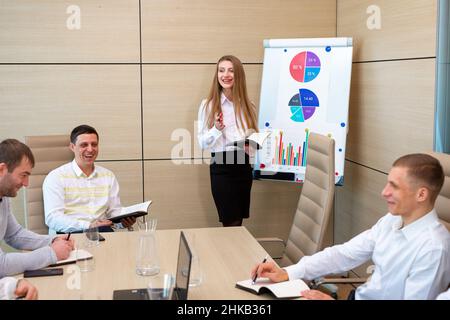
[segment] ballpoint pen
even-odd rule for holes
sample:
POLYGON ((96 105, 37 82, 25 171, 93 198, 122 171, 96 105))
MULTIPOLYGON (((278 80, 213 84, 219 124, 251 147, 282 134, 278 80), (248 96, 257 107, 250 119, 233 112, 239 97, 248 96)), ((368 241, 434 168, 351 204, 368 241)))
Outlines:
MULTIPOLYGON (((257 277, 257 271, 256 269, 255 274, 252 280, 252 284, 255 284, 257 277)), ((268 255, 266 255, 262 262, 262 264, 266 262, 268 258, 268 255)))
POLYGON ((71 233, 69 232, 67 236, 66 241, 68 241, 70 239, 71 233))

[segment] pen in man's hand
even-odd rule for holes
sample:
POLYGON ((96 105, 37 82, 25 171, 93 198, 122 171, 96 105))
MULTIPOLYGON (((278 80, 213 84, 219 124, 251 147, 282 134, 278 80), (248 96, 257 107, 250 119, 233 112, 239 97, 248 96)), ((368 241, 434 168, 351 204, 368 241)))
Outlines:
POLYGON ((66 241, 68 241, 70 239, 71 233, 69 232, 67 236, 66 241))
MULTIPOLYGON (((252 280, 252 284, 255 284, 257 277, 257 271, 256 269, 255 274, 252 280)), ((268 256, 266 255, 262 262, 262 264, 266 262, 268 258, 268 256)))

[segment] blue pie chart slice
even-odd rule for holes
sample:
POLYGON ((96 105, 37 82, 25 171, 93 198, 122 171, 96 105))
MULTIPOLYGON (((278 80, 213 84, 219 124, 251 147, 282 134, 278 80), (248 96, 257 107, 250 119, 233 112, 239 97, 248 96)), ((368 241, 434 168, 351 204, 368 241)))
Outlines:
POLYGON ((300 107, 291 107, 291 110, 293 114, 290 119, 296 122, 303 122, 305 121, 302 108, 300 107))
POLYGON ((307 89, 300 89, 300 94, 301 100, 300 102, 302 107, 319 107, 319 102, 317 96, 311 91, 307 89))

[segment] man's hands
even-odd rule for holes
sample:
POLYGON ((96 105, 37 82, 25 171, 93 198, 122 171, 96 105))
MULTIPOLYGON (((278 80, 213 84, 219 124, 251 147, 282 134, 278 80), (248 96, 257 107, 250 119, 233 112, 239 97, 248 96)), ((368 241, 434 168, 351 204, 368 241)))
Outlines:
POLYGON ((111 226, 113 224, 112 221, 108 220, 94 220, 90 225, 89 227, 91 228, 98 227, 107 226, 111 226))
MULTIPOLYGON (((259 277, 269 278, 271 281, 276 282, 288 281, 289 277, 286 271, 276 266, 274 262, 267 262, 256 265, 252 270, 251 273, 251 279, 254 279, 255 273, 259 277)), ((302 296, 309 300, 335 300, 330 296, 317 290, 306 290, 301 292, 302 296)))
MULTIPOLYGON (((113 225, 112 221, 108 220, 96 220, 90 224, 90 228, 96 227, 107 226, 111 226, 113 225)), ((126 228, 130 228, 136 221, 136 218, 134 217, 129 217, 121 220, 122 225, 126 228)))
POLYGON ((271 281, 276 282, 280 282, 289 280, 288 274, 285 270, 280 268, 276 266, 274 262, 270 261, 270 262, 261 263, 257 265, 252 269, 251 274, 251 279, 254 279, 256 273, 258 279, 258 277, 265 277, 270 279, 271 281))
POLYGON ((63 260, 68 258, 70 254, 70 253, 74 248, 74 242, 72 239, 68 240, 66 240, 68 235, 65 235, 61 236, 55 237, 51 245, 51 247, 54 251, 57 257, 57 260, 63 260))
POLYGON ((301 293, 303 297, 309 300, 334 300, 332 297, 320 291, 316 290, 304 290, 306 291, 302 291, 301 293))
POLYGON ((16 289, 14 293, 17 297, 22 297, 27 300, 36 300, 38 297, 38 292, 35 286, 31 284, 31 283, 24 279, 20 279, 17 283, 16 289))
POLYGON ((134 223, 136 222, 136 218, 134 217, 127 217, 129 218, 125 218, 121 220, 121 222, 124 228, 131 228, 134 223))

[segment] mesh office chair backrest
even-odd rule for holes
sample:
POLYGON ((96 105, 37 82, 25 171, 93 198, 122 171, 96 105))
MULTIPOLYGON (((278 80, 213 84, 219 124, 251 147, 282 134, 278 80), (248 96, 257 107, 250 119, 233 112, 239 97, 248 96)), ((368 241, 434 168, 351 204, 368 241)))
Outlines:
POLYGON ((42 185, 45 178, 49 172, 63 164, 73 160, 73 153, 69 148, 70 139, 68 135, 54 135, 52 136, 31 136, 25 137, 25 142, 31 149, 35 158, 35 166, 32 171, 29 181, 29 185, 25 191, 25 197, 26 225, 28 229, 40 234, 48 234, 48 228, 45 222, 44 207, 42 189, 42 185))
POLYGON ((296 212, 280 265, 285 266, 298 262, 301 257, 313 254, 321 250, 325 233, 333 208, 335 184, 335 144, 333 139, 316 133, 310 133, 308 145, 306 173, 296 212))

